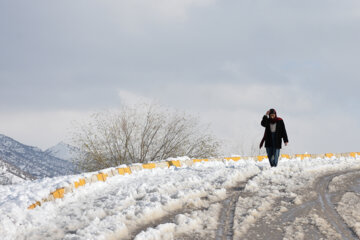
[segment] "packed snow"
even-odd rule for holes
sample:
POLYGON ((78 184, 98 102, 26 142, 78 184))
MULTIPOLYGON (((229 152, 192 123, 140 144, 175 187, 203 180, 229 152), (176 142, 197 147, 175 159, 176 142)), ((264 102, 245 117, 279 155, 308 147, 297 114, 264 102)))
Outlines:
MULTIPOLYGON (((223 230, 219 229, 223 207, 231 204, 226 202, 231 191, 239 191, 233 203, 234 207, 230 231, 233 239, 263 239, 261 233, 264 229, 260 222, 280 218, 285 220, 294 219, 278 228, 283 239, 305 239, 308 229, 312 227, 319 238, 334 238, 341 237, 333 223, 325 218, 320 212, 313 209, 305 216, 294 217, 298 207, 302 208, 315 203, 309 201, 313 198, 317 199, 314 185, 317 179, 325 175, 336 172, 360 169, 360 158, 332 158, 323 159, 281 159, 277 168, 270 168, 267 161, 258 162, 252 160, 204 162, 178 168, 143 170, 130 175, 110 177, 107 181, 88 184, 53 202, 48 202, 32 210, 26 209, 29 205, 47 196, 51 191, 69 184, 90 173, 84 174, 26 181, 13 185, 0 186, 0 233, 3 239, 134 239, 139 240, 148 239, 216 239, 223 230), (245 187, 241 190, 235 188, 241 185, 245 187)), ((359 235, 360 210, 359 203, 360 197, 353 187, 338 198, 337 210, 346 223, 359 235), (347 208, 348 205, 355 206, 351 209, 347 208)), ((337 191, 345 180, 339 176, 333 179, 329 187, 330 191, 337 191)))

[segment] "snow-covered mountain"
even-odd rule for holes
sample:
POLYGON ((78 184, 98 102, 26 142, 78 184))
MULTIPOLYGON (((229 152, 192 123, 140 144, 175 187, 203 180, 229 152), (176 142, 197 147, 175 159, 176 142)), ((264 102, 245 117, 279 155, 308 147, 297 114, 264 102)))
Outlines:
POLYGON ((35 177, 10 164, 5 162, 0 159, 0 185, 4 185, 13 184, 19 183, 25 180, 31 180, 35 179, 35 177))
POLYGON ((62 142, 61 142, 56 145, 52 147, 47 149, 45 152, 48 154, 58 158, 66 160, 71 162, 74 161, 74 160, 79 153, 80 150, 77 148, 66 143, 62 142))
POLYGON ((8 163, 33 176, 37 178, 50 177, 73 174, 75 173, 75 168, 73 164, 69 161, 55 157, 47 153, 36 147, 28 146, 21 143, 13 139, 2 134, 0 134, 0 157, 4 162, 8 163))

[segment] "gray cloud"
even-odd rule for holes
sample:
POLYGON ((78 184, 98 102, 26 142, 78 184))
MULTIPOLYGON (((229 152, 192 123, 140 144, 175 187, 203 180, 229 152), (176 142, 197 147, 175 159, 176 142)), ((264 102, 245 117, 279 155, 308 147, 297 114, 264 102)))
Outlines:
MULTIPOLYGON (((358 90, 360 86, 358 66, 360 51, 358 44, 360 40, 360 21, 359 2, 354 0, 340 2, 330 1, 230 1, 195 0, 191 1, 140 0, 128 1, 67 1, 53 2, 38 0, 30 1, 0 1, 0 84, 0 113, 28 111, 43 112, 60 110, 83 111, 94 110, 119 106, 123 101, 119 95, 120 91, 159 101, 172 107, 198 113, 213 121, 216 129, 225 137, 231 138, 243 132, 257 138, 258 130, 257 116, 269 107, 278 107, 283 114, 310 134, 312 126, 315 133, 320 131, 332 132, 337 125, 323 125, 322 122, 336 123, 344 119, 348 123, 343 132, 335 132, 348 141, 326 141, 317 148, 322 151, 355 148, 360 130, 354 123, 360 121, 358 90), (234 120, 222 120, 228 124, 223 124, 217 112, 241 119, 244 115, 253 117, 246 124, 248 128, 234 120), (314 116, 316 126, 306 124, 314 116)), ((296 133, 294 151, 318 150, 307 142, 308 136, 302 135, 297 126, 290 123, 296 133)))

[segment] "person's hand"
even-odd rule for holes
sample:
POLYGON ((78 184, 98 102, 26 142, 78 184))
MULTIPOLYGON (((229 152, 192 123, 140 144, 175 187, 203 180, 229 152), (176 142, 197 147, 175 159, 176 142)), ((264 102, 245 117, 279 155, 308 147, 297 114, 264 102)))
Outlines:
POLYGON ((269 109, 266 113, 266 115, 269 115, 270 114, 270 110, 269 109))
POLYGON ((288 142, 285 142, 285 146, 289 145, 288 144, 288 142))

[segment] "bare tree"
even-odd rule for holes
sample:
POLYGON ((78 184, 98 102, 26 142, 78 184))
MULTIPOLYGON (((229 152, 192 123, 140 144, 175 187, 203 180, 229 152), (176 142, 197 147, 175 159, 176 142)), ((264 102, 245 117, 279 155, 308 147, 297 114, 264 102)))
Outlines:
POLYGON ((86 171, 93 171, 104 168, 121 165, 121 164, 142 163, 169 158, 169 157, 186 156, 200 158, 213 156, 217 155, 219 147, 219 142, 209 133, 209 129, 201 126, 196 118, 177 112, 171 112, 163 109, 159 106, 155 105, 143 105, 134 107, 125 107, 117 112, 105 112, 94 114, 91 122, 79 126, 74 134, 74 143, 80 148, 81 153, 76 161, 79 168, 86 171))

